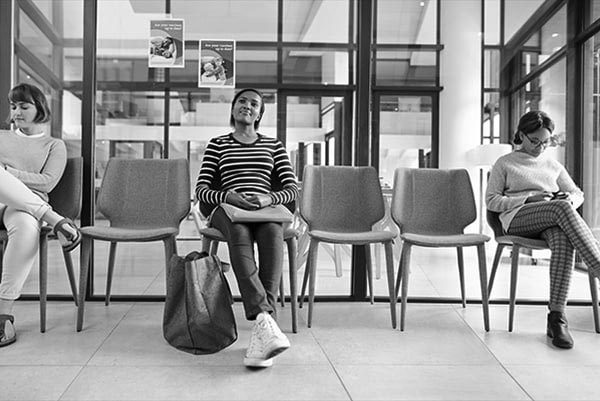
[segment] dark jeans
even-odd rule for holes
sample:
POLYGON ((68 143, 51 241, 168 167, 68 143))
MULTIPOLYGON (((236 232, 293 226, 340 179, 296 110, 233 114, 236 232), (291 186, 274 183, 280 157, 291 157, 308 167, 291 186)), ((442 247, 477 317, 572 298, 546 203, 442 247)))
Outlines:
POLYGON ((211 217, 211 225, 221 231, 227 240, 231 264, 236 277, 243 302, 247 319, 254 320, 258 314, 264 311, 269 312, 276 318, 276 302, 282 273, 283 255, 283 228, 281 223, 268 222, 264 223, 232 223, 221 208, 217 208, 211 217), (256 263, 254 252, 254 241, 258 246, 259 268, 256 263))

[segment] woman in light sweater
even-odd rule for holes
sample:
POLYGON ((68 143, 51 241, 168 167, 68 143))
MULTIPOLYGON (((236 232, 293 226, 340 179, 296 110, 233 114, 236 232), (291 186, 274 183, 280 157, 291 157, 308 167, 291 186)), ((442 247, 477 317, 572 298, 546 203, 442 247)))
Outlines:
POLYGON ((486 194, 486 202, 488 210, 501 213, 499 217, 505 232, 514 235, 539 238, 546 240, 551 251, 550 270, 550 290, 549 313, 547 319, 547 334, 552 340, 553 345, 562 348, 572 348, 573 340, 569 332, 565 310, 574 262, 574 251, 576 250, 592 273, 597 277, 600 272, 600 245, 583 219, 576 210, 584 201, 583 193, 574 182, 564 167, 557 161, 542 154, 553 140, 554 123, 546 113, 539 111, 531 111, 521 117, 513 142, 521 147, 508 154, 500 157, 492 168, 486 194))
POLYGON ((38 248, 41 221, 53 227, 64 249, 71 250, 79 244, 82 237, 73 222, 54 212, 48 203, 48 194, 60 180, 66 164, 66 148, 62 140, 51 137, 45 133, 45 124, 50 118, 50 113, 45 96, 37 87, 27 84, 20 84, 13 88, 8 95, 10 104, 10 121, 14 126, 14 130, 0 132, 0 223, 7 230, 8 240, 4 251, 2 275, 0 282, 0 347, 14 343, 16 339, 14 327, 13 304, 20 295, 22 288, 34 262, 38 248))

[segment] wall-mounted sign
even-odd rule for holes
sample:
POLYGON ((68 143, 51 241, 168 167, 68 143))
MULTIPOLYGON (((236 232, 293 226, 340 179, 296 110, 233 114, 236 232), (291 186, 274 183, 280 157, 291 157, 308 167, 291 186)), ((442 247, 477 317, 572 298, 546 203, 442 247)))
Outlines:
POLYGON ((235 88, 235 40, 199 40, 199 50, 198 87, 226 87, 235 88))
POLYGON ((167 19, 165 20, 150 20, 149 52, 148 65, 151 68, 184 68, 185 61, 184 52, 184 19, 167 19))

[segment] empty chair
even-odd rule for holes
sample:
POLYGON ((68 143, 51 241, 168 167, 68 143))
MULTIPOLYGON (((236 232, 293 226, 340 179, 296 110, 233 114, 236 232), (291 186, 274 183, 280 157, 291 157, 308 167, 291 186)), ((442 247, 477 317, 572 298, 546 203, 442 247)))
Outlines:
MULTIPOLYGON (((367 257, 367 275, 371 298, 373 293, 373 274, 370 261, 370 244, 383 243, 385 247, 392 327, 396 328, 396 322, 392 241, 396 237, 393 232, 373 230, 373 226, 384 217, 385 213, 383 198, 377 171, 372 167, 328 166, 305 166, 300 209, 300 214, 307 224, 310 241, 306 267, 309 278, 309 296, 308 327, 311 327, 315 290, 318 248, 319 242, 364 246, 367 257)), ((302 290, 300 303, 304 295, 302 290)))
MULTIPOLYGON (((82 174, 83 159, 79 157, 68 158, 62 177, 49 195, 49 203, 55 211, 64 217, 74 220, 79 216, 81 208, 82 174)), ((57 239, 52 230, 49 226, 42 226, 40 231, 39 254, 39 279, 40 301, 40 331, 45 333, 46 329, 47 278, 48 274, 48 239, 57 239)), ((72 259, 69 251, 61 247, 64 259, 71 291, 76 304, 77 304, 77 288, 72 259)), ((0 241, 4 245, 8 239, 8 232, 3 228, 0 232, 0 241)), ((0 246, 0 273, 2 269, 1 263, 3 259, 2 250, 0 246)))
POLYGON ((395 292, 397 297, 400 285, 402 285, 400 329, 404 330, 406 304, 407 300, 412 246, 418 246, 431 248, 456 247, 462 302, 464 308, 466 304, 464 277, 463 247, 477 246, 484 324, 485 331, 489 331, 489 322, 485 244, 490 239, 487 235, 464 233, 464 229, 476 219, 476 209, 471 182, 467 171, 463 169, 444 170, 440 169, 420 169, 400 168, 395 171, 393 195, 391 209, 392 218, 399 227, 402 241, 402 249, 395 292))
MULTIPOLYGON (((492 290, 495 278, 504 247, 511 247, 511 274, 509 300, 509 314, 508 331, 513 332, 514 315, 516 300, 516 293, 519 263, 519 257, 521 249, 529 249, 536 250, 549 249, 547 242, 541 239, 523 237, 504 233, 499 217, 499 213, 488 210, 486 215, 489 226, 492 228, 497 243, 497 247, 494 258, 488 286, 488 293, 490 296, 492 290)), ((600 333, 600 326, 598 306, 597 284, 593 275, 588 272, 593 312, 594 323, 596 332, 600 333)))
POLYGON ((190 187, 188 162, 184 159, 138 159, 134 160, 113 158, 109 160, 97 198, 97 210, 105 216, 111 225, 96 225, 81 228, 82 237, 81 252, 80 287, 77 323, 77 331, 81 330, 83 323, 84 307, 89 268, 91 244, 93 240, 101 240, 110 242, 110 248, 105 301, 108 306, 110 299, 110 293, 117 247, 117 242, 140 242, 163 241, 165 250, 165 258, 167 269, 171 258, 176 252, 176 239, 181 221, 188 215, 190 208, 190 187))

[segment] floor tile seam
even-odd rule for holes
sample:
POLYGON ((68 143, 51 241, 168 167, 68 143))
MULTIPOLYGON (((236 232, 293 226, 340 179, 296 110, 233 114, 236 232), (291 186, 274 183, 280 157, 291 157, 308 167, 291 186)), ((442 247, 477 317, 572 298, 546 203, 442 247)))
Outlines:
POLYGON ((332 360, 325 350, 323 346, 311 330, 310 334, 317 345, 323 353, 330 367, 333 371, 348 398, 348 400, 352 401, 353 399, 348 388, 344 382, 341 376, 332 360))
POLYGON ((466 324, 473 334, 478 340, 488 351, 491 356, 497 361, 498 365, 507 375, 521 390, 530 400, 535 400, 533 397, 508 369, 507 367, 499 358, 493 351, 478 334, 476 330, 472 327, 462 314, 458 312, 459 310, 458 308, 454 308, 455 312, 462 321, 466 324))
POLYGON ((66 387, 62 394, 58 397, 57 401, 63 400, 65 396, 73 385, 79 378, 83 372, 90 362, 106 342, 109 337, 114 333, 116 329, 119 325, 131 311, 137 303, 132 303, 127 311, 119 320, 109 332, 104 339, 90 356, 87 360, 84 365, 82 365, 77 373, 66 387))

